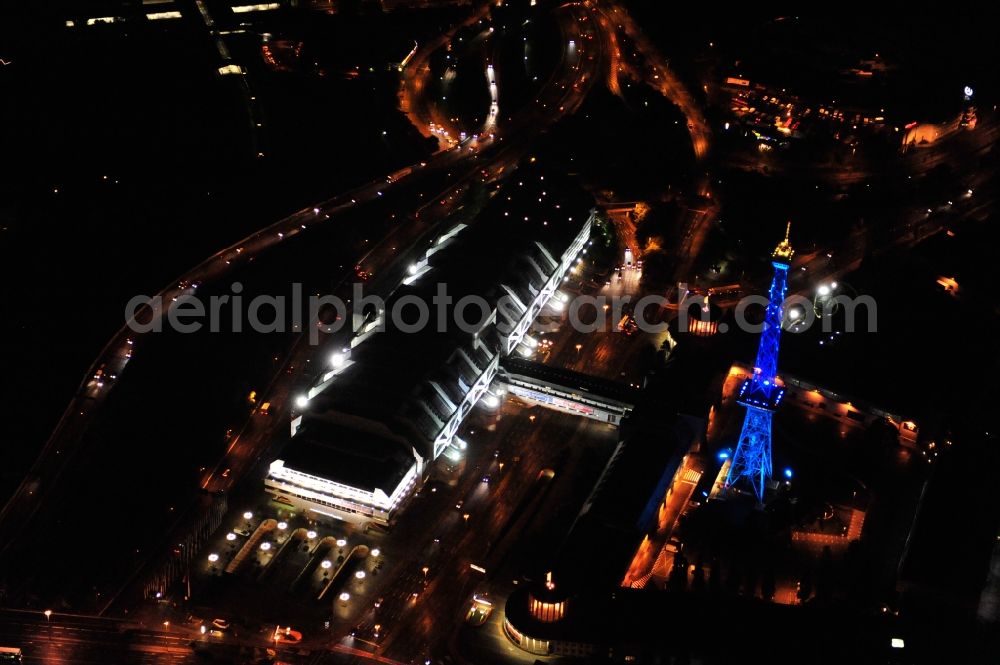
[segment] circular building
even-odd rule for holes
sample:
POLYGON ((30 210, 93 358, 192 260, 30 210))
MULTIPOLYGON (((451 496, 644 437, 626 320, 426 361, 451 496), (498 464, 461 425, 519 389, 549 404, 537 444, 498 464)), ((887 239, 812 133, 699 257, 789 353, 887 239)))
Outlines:
POLYGON ((522 650, 538 655, 591 656, 595 645, 574 639, 576 631, 572 629, 568 620, 571 597, 567 590, 556 585, 551 572, 547 572, 543 581, 519 588, 507 600, 503 625, 506 636, 522 650))

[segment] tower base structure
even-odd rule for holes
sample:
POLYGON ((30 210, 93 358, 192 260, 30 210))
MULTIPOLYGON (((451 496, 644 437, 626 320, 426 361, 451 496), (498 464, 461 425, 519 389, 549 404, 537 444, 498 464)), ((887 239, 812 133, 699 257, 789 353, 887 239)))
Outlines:
POLYGON ((741 482, 745 482, 751 486, 759 502, 763 502, 766 486, 772 474, 771 443, 771 431, 772 413, 768 410, 748 406, 738 444, 727 476, 726 485, 732 487, 741 482))

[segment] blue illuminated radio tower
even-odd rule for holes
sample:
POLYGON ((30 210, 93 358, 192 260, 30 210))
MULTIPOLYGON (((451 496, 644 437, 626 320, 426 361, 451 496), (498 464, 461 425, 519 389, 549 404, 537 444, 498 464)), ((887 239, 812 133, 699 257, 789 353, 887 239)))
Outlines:
POLYGON ((789 221, 784 239, 772 253, 774 271, 769 294, 769 300, 759 344, 753 376, 745 381, 741 387, 738 400, 747 410, 738 445, 726 478, 726 485, 730 487, 744 481, 752 487, 759 502, 763 502, 766 484, 772 473, 771 436, 772 413, 776 410, 785 390, 776 383, 777 363, 783 314, 783 302, 785 297, 789 267, 794 252, 789 241, 790 225, 789 221))

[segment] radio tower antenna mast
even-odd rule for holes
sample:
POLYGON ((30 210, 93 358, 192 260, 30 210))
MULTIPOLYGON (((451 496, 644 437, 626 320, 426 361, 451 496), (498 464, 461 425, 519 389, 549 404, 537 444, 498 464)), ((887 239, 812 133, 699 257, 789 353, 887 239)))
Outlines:
POLYGON ((741 483, 750 484, 759 502, 763 503, 765 490, 772 473, 772 436, 771 432, 772 416, 783 396, 784 388, 776 383, 777 365, 783 316, 783 304, 787 287, 788 272, 794 251, 789 241, 791 222, 787 223, 785 238, 772 253, 772 263, 774 270, 769 293, 769 299, 752 377, 745 380, 740 389, 738 403, 746 407, 746 415, 736 450, 726 478, 726 487, 732 487, 741 483))

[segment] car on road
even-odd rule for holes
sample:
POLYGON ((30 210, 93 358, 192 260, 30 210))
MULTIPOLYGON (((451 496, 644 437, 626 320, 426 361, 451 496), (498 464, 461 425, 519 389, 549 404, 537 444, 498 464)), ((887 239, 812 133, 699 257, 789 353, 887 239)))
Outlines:
POLYGON ((473 626, 482 626, 489 618, 493 609, 492 603, 487 599, 479 595, 474 595, 472 604, 465 617, 466 623, 473 626))
POLYGON ((284 628, 277 626, 273 636, 273 641, 279 644, 297 644, 302 641, 302 636, 301 632, 293 630, 290 626, 284 628))

